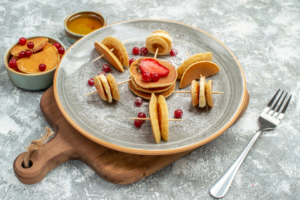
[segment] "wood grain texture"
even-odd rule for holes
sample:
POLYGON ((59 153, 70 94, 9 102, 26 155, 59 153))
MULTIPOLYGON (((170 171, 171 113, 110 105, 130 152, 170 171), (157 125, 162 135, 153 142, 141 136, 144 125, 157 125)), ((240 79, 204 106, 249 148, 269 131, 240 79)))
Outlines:
MULTIPOLYGON (((96 173, 104 179, 115 184, 119 184, 121 185, 135 182, 163 168, 192 151, 169 155, 150 156, 136 155, 115 151, 102 146, 88 139, 75 130, 65 119, 59 110, 55 101, 53 93, 53 89, 51 86, 44 94, 41 99, 40 106, 44 117, 53 128, 56 133, 54 137, 45 145, 40 153, 34 151, 31 157, 33 165, 29 168, 26 169, 21 166, 24 159, 25 153, 20 154, 15 160, 13 166, 16 177, 24 184, 34 184, 39 182, 46 176, 48 172, 62 163, 71 160, 79 160, 83 162, 93 169, 96 173)), ((249 100, 248 91, 246 96, 247 96, 242 112, 238 119, 245 113, 249 100)))

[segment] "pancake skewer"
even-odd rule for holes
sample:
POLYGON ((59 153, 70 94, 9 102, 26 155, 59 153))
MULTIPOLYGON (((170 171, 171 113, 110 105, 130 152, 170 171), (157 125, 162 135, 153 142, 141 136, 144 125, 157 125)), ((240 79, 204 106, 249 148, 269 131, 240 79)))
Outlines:
MULTIPOLYGON (((98 57, 92 61, 91 62, 91 63, 97 61, 97 60, 102 58, 104 55, 103 53, 102 55, 98 57)), ((128 42, 128 41, 132 39, 129 39, 124 42, 122 43, 124 44, 128 42)), ((109 50, 112 51, 115 49, 113 48, 111 49, 109 50)))
MULTIPOLYGON (((152 120, 149 118, 127 118, 129 119, 133 119, 142 120, 146 120, 144 121, 152 120)), ((168 121, 185 121, 185 119, 168 119, 168 121)))

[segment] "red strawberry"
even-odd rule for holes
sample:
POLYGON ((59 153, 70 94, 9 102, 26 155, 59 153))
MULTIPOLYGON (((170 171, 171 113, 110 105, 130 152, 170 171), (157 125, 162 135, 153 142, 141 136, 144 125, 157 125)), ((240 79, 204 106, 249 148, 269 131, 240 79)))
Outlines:
POLYGON ((145 72, 149 72, 152 76, 152 74, 156 73, 160 76, 158 77, 164 77, 168 75, 169 73, 169 69, 162 65, 157 61, 154 59, 150 58, 146 58, 139 61, 139 68, 141 72, 142 75, 145 72))

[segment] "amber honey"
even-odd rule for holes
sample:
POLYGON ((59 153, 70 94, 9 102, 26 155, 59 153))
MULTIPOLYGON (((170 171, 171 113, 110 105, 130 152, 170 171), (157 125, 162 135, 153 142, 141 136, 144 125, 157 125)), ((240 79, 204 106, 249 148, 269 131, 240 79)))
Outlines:
POLYGON ((68 30, 76 34, 83 35, 89 34, 90 33, 102 27, 103 27, 102 20, 99 16, 91 14, 85 14, 79 13, 79 14, 74 16, 68 20, 67 24, 68 30))

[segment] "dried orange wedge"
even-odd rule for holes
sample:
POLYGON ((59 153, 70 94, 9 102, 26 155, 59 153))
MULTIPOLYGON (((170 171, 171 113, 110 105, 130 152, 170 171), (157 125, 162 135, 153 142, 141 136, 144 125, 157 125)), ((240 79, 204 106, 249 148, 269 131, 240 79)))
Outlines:
POLYGON ((189 66, 182 75, 180 83, 179 88, 183 88, 189 86, 193 80, 198 79, 199 79, 200 75, 207 77, 211 76, 215 74, 220 70, 218 66, 214 63, 209 61, 199 61, 201 62, 197 62, 189 66))
POLYGON ((19 53, 22 51, 26 51, 28 49, 27 44, 29 42, 33 42, 34 44, 33 53, 38 52, 38 51, 43 49, 47 44, 48 40, 48 38, 44 38, 40 37, 39 38, 35 38, 27 40, 26 44, 24 45, 17 45, 11 50, 11 54, 14 56, 19 56, 19 53))
POLYGON ((28 58, 23 58, 18 60, 17 62, 17 66, 19 70, 25 73, 40 73, 39 66, 41 64, 45 64, 46 66, 46 71, 48 71, 54 68, 58 65, 60 58, 60 57, 57 50, 55 46, 53 46, 35 54, 32 54, 32 56, 28 58))

